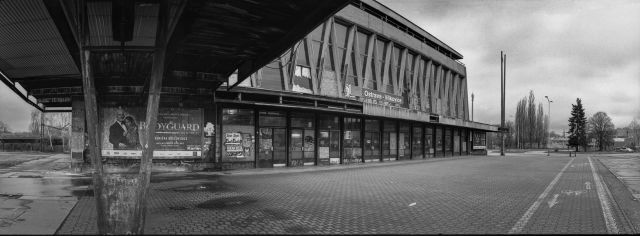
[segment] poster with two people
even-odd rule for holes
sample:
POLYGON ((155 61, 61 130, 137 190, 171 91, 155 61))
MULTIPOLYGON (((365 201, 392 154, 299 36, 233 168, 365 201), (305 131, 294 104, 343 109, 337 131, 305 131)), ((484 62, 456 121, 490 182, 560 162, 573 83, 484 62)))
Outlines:
MULTIPOLYGON (((160 108, 158 113, 154 144, 155 143, 154 158, 158 157, 163 159, 180 158, 197 158, 202 157, 203 124, 202 126, 203 114, 202 109, 196 108, 160 108)), ((101 134, 102 156, 107 157, 112 157, 136 159, 141 157, 143 146, 148 144, 145 133, 147 129, 145 122, 145 109, 141 107, 107 107, 100 110, 102 131, 101 134)))

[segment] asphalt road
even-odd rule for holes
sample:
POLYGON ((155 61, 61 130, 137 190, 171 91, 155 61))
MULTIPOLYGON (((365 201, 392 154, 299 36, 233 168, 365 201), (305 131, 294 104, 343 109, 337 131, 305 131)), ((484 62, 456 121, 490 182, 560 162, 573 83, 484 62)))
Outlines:
MULTIPOLYGON (((430 161, 404 161, 375 165, 358 165, 347 168, 316 168, 306 169, 256 170, 210 173, 159 174, 152 177, 152 189, 145 233, 156 234, 256 234, 265 233, 288 234, 360 234, 364 233, 435 234, 441 233, 486 234, 530 233, 534 234, 619 233, 638 233, 640 203, 634 199, 628 189, 595 157, 580 154, 576 157, 531 154, 523 155, 473 157, 452 159, 440 158, 430 161)), ((57 233, 62 234, 96 234, 95 202, 90 195, 80 199, 57 233)))

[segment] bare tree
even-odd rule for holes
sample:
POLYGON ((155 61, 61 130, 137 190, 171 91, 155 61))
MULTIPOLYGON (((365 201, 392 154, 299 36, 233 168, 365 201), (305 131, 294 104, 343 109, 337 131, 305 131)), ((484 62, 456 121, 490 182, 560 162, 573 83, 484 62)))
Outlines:
POLYGON ((506 141, 505 146, 507 146, 507 148, 513 148, 514 140, 514 132, 515 134, 514 128, 515 126, 513 121, 509 120, 510 121, 506 121, 505 125, 508 129, 508 131, 506 134, 506 141))
POLYGON ((528 126, 529 126, 527 120, 526 97, 521 99, 518 103, 516 111, 515 120, 515 126, 516 146, 519 148, 524 148, 525 146, 526 138, 526 134, 528 126))
POLYGON ((41 113, 39 110, 33 109, 31 112, 30 116, 30 120, 29 131, 34 134, 40 134, 41 130, 41 113))
POLYGON ((0 133, 10 133, 11 131, 11 130, 7 124, 5 122, 1 121, 0 122, 0 133))
POLYGON ((534 133, 535 133, 535 140, 537 144, 537 147, 540 148, 540 147, 543 142, 545 134, 544 127, 544 120, 543 122, 544 113, 542 103, 539 103, 536 115, 536 129, 534 133))
POLYGON ((529 125, 528 130, 529 144, 529 148, 531 148, 533 143, 535 142, 535 134, 538 127, 537 128, 536 121, 536 112, 535 97, 534 92, 530 90, 528 101, 528 105, 527 109, 528 113, 527 116, 527 120, 529 125))
POLYGON ((30 115, 30 119, 29 131, 34 134, 40 134, 42 127, 43 129, 43 134, 48 137, 49 141, 49 147, 50 151, 54 151, 53 140, 55 138, 60 138, 62 141, 62 146, 63 152, 65 149, 65 144, 70 138, 70 133, 71 117, 70 113, 45 113, 44 118, 41 117, 42 113, 34 108, 30 115))
POLYGON ((610 117, 604 112, 596 112, 593 116, 589 118, 589 131, 590 135, 596 139, 599 151, 603 151, 607 147, 613 144, 613 138, 615 134, 615 128, 612 122, 610 117))

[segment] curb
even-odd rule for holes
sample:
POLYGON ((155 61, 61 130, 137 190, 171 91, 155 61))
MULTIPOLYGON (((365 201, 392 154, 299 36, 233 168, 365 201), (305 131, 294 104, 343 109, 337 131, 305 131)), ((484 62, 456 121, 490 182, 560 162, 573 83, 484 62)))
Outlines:
POLYGON ((468 155, 466 156, 442 157, 411 160, 400 160, 381 162, 368 162, 344 165, 324 166, 302 167, 289 167, 267 168, 244 169, 224 171, 205 171, 183 172, 159 172, 155 175, 161 175, 165 174, 170 175, 185 175, 189 174, 206 175, 221 175, 225 176, 234 175, 265 175, 274 174, 297 173, 323 171, 341 170, 345 169, 362 168, 378 167, 413 164, 419 162, 432 162, 467 159, 474 158, 485 157, 487 156, 474 156, 468 155))

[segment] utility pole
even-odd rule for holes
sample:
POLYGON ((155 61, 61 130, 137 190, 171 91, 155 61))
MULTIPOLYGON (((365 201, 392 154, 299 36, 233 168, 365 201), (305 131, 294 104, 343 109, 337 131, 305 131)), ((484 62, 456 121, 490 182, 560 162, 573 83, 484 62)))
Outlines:
POLYGON ((547 97, 549 96, 545 96, 548 102, 548 117, 549 117, 547 126, 549 127, 549 130, 547 130, 548 136, 547 143, 547 147, 548 151, 547 156, 549 156, 550 150, 550 145, 549 147, 550 139, 550 124, 549 124, 551 120, 550 113, 550 104, 552 101, 547 97))
POLYGON ((504 141, 505 113, 505 96, 506 78, 505 80, 506 74, 506 54, 504 54, 501 50, 501 123, 500 130, 501 144, 501 148, 500 155, 504 157, 505 139, 504 141))

